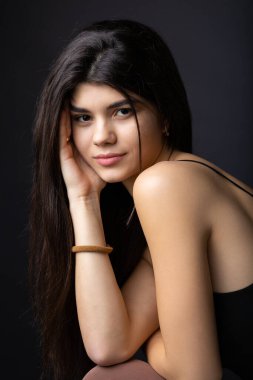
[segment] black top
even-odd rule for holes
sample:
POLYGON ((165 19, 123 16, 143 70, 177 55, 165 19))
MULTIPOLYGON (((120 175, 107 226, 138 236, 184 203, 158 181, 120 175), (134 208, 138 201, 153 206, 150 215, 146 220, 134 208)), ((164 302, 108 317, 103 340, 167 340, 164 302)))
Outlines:
MULTIPOLYGON (((219 345, 222 367, 230 369, 234 373, 240 376, 241 380, 253 380, 253 284, 235 291, 223 293, 214 292, 213 294, 219 345)), ((176 160, 179 161, 189 161, 199 163, 208 167, 248 194, 253 197, 253 194, 248 191, 236 183, 214 168, 202 162, 194 160, 176 160)), ((232 378, 228 374, 224 372, 223 377, 224 380, 232 378)))

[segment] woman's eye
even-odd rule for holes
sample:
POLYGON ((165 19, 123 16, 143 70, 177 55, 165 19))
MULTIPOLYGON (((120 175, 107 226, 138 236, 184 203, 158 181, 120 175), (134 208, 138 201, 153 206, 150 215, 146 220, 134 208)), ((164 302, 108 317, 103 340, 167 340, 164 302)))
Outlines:
POLYGON ((78 122, 85 123, 83 122, 88 122, 90 120, 90 116, 88 115, 72 115, 72 117, 73 121, 78 122))
POLYGON ((130 108, 123 108, 116 111, 116 113, 117 116, 127 116, 131 114, 132 114, 132 109, 130 108))

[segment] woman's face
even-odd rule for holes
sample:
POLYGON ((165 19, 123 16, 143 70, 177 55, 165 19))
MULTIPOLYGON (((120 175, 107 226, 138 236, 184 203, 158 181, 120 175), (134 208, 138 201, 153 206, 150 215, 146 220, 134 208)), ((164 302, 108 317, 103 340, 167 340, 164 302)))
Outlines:
MULTIPOLYGON (((85 83, 81 83, 76 88, 73 94, 70 104, 70 110, 72 125, 72 138, 77 149, 84 159, 104 181, 111 183, 114 182, 123 182, 127 189, 131 192, 134 181, 140 172, 139 155, 139 145, 138 132, 135 117, 128 101, 121 93, 109 86, 101 84, 85 83)), ((159 115, 154 107, 145 100, 134 94, 130 94, 135 107, 140 129, 142 153, 142 171, 156 162, 167 158, 168 153, 162 132, 162 127, 159 115)))

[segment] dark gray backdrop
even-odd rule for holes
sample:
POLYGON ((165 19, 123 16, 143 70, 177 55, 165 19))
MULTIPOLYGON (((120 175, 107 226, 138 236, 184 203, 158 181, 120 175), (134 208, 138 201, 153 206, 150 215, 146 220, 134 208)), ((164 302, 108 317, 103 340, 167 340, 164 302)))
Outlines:
POLYGON ((193 116, 193 135, 194 153, 201 155, 253 187, 252 123, 253 119, 252 101, 253 97, 252 72, 253 54, 253 2, 249 0, 190 0, 102 1, 96 0, 48 1, 24 0, 4 2, 0 3, 1 33, 1 103, 2 107, 1 118, 1 214, 2 218, 1 229, 3 245, 1 255, 1 347, 1 378, 34 380, 39 378, 38 346, 27 297, 26 275, 27 267, 27 217, 29 193, 31 181, 31 131, 36 100, 43 82, 47 75, 50 64, 75 30, 93 21, 108 18, 130 18, 146 23, 154 28, 164 37, 173 52, 183 78, 188 94, 193 116))

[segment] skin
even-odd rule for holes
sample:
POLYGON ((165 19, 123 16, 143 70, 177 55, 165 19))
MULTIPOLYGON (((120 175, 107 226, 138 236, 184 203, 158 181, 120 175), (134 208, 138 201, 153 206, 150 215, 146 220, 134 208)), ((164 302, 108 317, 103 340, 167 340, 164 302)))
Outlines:
MULTIPOLYGON (((75 106, 75 109, 83 109, 82 105, 85 105, 85 109, 91 111, 87 113, 71 111, 72 127, 72 135, 74 144, 79 154, 85 161, 97 174, 102 179, 106 182, 122 182, 131 194, 132 192, 133 184, 139 172, 139 155, 138 136, 135 118, 130 108, 129 104, 119 107, 107 108, 112 104, 124 99, 123 95, 114 89, 104 85, 90 84, 87 83, 78 85, 71 100, 71 105, 75 106), (114 165, 110 167, 103 167, 96 162, 94 156, 104 153, 126 153, 120 165, 114 165)), ((169 151, 164 145, 164 140, 162 132, 160 116, 151 104, 134 94, 135 105, 140 128, 142 144, 142 170, 146 169, 155 162, 167 159, 169 151)))
MULTIPOLYGON (((139 121, 142 146, 142 168, 140 174, 137 127, 133 114, 123 110, 127 105, 115 109, 109 106, 124 99, 123 95, 109 86, 86 83, 77 86, 70 103, 76 108, 84 108, 90 112, 63 111, 60 133, 60 157, 62 170, 68 193, 76 245, 106 245, 99 206, 99 194, 107 182, 122 182, 133 197, 141 224, 148 244, 142 259, 122 289, 118 288, 108 255, 85 252, 76 254, 76 298, 80 328, 87 353, 99 365, 117 364, 130 358, 143 342, 147 341, 147 354, 149 363, 163 378, 180 380, 221 379, 221 369, 216 332, 212 295, 213 291, 227 292, 247 286, 253 279, 253 198, 232 185, 209 169, 189 162, 176 162, 180 159, 196 159, 214 165, 200 157, 175 150, 167 161, 171 151, 164 143, 164 126, 155 108, 135 95, 137 116, 139 121), (103 167, 93 158, 99 153, 125 153, 124 158, 114 165, 103 167), (67 143, 66 138, 71 135, 73 142, 67 143)), ((218 168, 222 172, 249 191, 253 190, 227 173, 218 168)))

